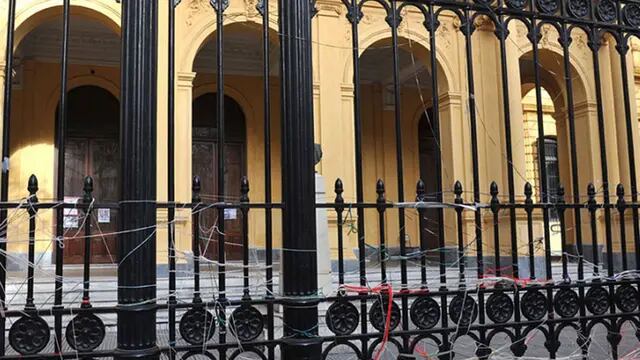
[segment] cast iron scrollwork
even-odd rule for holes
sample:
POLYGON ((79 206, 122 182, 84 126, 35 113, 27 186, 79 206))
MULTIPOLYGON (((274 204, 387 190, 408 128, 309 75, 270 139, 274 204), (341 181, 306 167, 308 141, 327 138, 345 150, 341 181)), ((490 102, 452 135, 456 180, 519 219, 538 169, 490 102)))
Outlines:
POLYGON ((192 345, 201 345, 212 338, 216 329, 215 322, 215 318, 213 314, 199 305, 198 307, 191 309, 184 314, 180 321, 179 330, 181 335, 185 341, 192 345))
POLYGON ((621 285, 616 291, 615 296, 616 304, 621 311, 626 312, 631 312, 635 311, 638 306, 638 292, 635 288, 630 285, 621 285))
POLYGON ((613 22, 616 18, 616 12, 617 12, 615 3, 611 0, 601 0, 596 7, 596 12, 599 19, 604 22, 613 22))
POLYGON ((523 296, 521 300, 521 311, 524 317, 531 321, 541 320, 547 312, 547 297, 538 290, 528 290, 523 296))
POLYGON ((252 341, 259 337, 264 327, 264 320, 262 314, 255 307, 248 305, 242 305, 234 310, 231 317, 231 328, 236 337, 241 341, 252 341))
POLYGON ((542 12, 546 14, 551 14, 555 13, 558 9, 559 8, 559 4, 558 0, 537 0, 536 2, 538 9, 542 12))
POLYGON ((451 318, 453 322, 461 326, 467 326, 473 323, 477 317, 478 313, 478 309, 477 305, 475 301, 472 297, 468 296, 456 295, 452 300, 449 306, 449 310, 451 318))
POLYGON ((579 309, 579 299, 577 294, 573 290, 564 288, 558 291, 554 298, 554 308, 557 314, 564 318, 569 318, 574 316, 578 313, 579 309))
POLYGON ((636 4, 626 4, 623 9, 624 20, 626 24, 635 27, 640 27, 640 5, 636 4))
POLYGON ((592 313, 596 315, 601 315, 605 313, 609 307, 609 295, 606 289, 600 286, 594 286, 587 291, 585 301, 587 309, 592 313))
POLYGON ((96 349, 103 341, 105 337, 105 327, 103 321, 96 315, 88 313, 81 313, 75 317, 67 326, 66 331, 66 338, 69 346, 75 350, 82 352, 88 352, 96 349))
POLYGON ((590 1, 586 0, 569 0, 567 6, 569 13, 573 16, 577 18, 581 18, 586 17, 589 13, 590 5, 590 1))
POLYGON ((514 305, 512 299, 505 293, 500 291, 494 293, 488 298, 486 308, 487 315, 490 319, 496 323, 504 323, 508 321, 512 316, 514 311, 514 305))
POLYGON ((527 1, 525 0, 506 0, 506 3, 509 8, 516 9, 521 10, 519 9, 524 9, 525 5, 526 7, 527 1))
POLYGON ((356 330, 359 323, 359 313, 355 305, 345 300, 338 300, 329 307, 325 316, 326 324, 330 331, 339 336, 350 335, 356 330))
POLYGON ((410 310, 410 317, 412 322, 419 328, 424 330, 433 328, 440 320, 441 313, 439 304, 433 299, 427 296, 421 296, 412 303, 410 310))
POLYGON ((12 348, 22 355, 32 355, 37 354, 43 350, 48 344, 50 337, 50 329, 48 323, 40 316, 34 314, 24 316, 12 324, 9 333, 9 342, 12 348))
MULTIPOLYGON (((385 297, 383 301, 377 300, 373 303, 369 313, 369 319, 371 323, 374 328, 381 332, 385 331, 385 326, 389 302, 388 298, 385 297)), ((394 330, 400 323, 400 309, 398 305, 394 302, 392 302, 391 307, 390 323, 389 330, 394 330)))

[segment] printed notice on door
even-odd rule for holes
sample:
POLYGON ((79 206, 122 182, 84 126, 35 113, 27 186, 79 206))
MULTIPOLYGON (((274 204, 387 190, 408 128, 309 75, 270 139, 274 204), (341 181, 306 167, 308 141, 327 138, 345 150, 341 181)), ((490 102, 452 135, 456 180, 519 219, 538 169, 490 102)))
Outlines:
POLYGON ((99 209, 98 210, 98 222, 101 223, 110 223, 110 209, 106 208, 101 208, 99 209))
MULTIPOLYGON (((78 209, 72 208, 65 208, 63 211, 63 228, 68 229, 74 229, 79 227, 79 214, 78 209)), ((73 204, 77 204, 80 198, 78 197, 74 197, 64 196, 64 203, 73 204)))

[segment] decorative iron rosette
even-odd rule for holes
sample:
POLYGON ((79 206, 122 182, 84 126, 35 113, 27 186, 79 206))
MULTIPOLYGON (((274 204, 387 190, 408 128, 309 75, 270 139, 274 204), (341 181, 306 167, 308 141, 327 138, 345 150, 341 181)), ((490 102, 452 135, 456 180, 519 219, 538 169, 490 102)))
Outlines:
POLYGON ((557 0, 536 0, 537 8, 543 13, 548 14, 552 14, 556 12, 559 8, 559 1, 557 0))
POLYGON ((579 309, 579 300, 578 296, 574 290, 566 288, 560 290, 555 294, 554 301, 554 308, 557 314, 564 318, 569 318, 574 316, 578 313, 579 309))
POLYGON ((588 310, 592 313, 596 315, 601 315, 605 313, 609 307, 609 295, 607 290, 600 286, 593 286, 587 291, 585 301, 586 306, 588 310))
POLYGON ((590 0, 568 0, 567 5, 567 9, 570 14, 574 17, 578 18, 582 18, 588 16, 590 11, 590 0))
POLYGON ((640 5, 636 4, 626 4, 623 9, 623 15, 625 23, 630 26, 636 27, 640 27, 640 5))
POLYGON ((541 320, 547 312, 547 299, 545 295, 538 290, 529 290, 521 297, 521 311, 524 317, 531 321, 541 320))
POLYGON ((81 313, 72 319, 68 324, 65 335, 68 343, 71 348, 80 352, 87 352, 97 349, 103 341, 105 337, 105 327, 103 321, 96 315, 84 312, 86 313, 81 313))
POLYGON ((433 299, 427 296, 422 296, 413 301, 410 310, 410 317, 412 322, 420 329, 424 330, 433 328, 440 320, 441 313, 439 304, 433 299))
POLYGON ((355 305, 345 300, 338 300, 329 307, 325 316, 325 320, 328 328, 335 334, 341 336, 352 334, 357 328, 359 324, 359 319, 360 317, 359 312, 355 305))
MULTIPOLYGON (((385 329, 386 318, 389 304, 388 298, 386 298, 382 301, 376 300, 371 307, 369 313, 369 319, 373 327, 382 333, 385 329)), ((400 323, 400 309, 398 305, 393 301, 391 307, 390 326, 389 331, 394 330, 400 323)))
POLYGON ((616 19, 617 11, 616 4, 611 0, 601 0, 596 7, 596 12, 598 19, 604 22, 612 22, 616 19))
POLYGON ((520 10, 524 9, 527 4, 527 0, 506 0, 506 3, 508 7, 512 9, 516 9, 520 10))
POLYGON ((494 293, 488 298, 486 306, 486 311, 487 315, 490 319, 496 323, 504 323, 508 321, 512 317, 514 310, 514 305, 512 299, 505 293, 500 291, 494 293))
POLYGON ((215 333, 216 327, 214 315, 210 312, 201 307, 197 307, 192 309, 191 309, 184 314, 180 320, 179 329, 181 335, 185 341, 192 345, 201 345, 212 338, 215 333))
POLYGON ((48 323, 40 316, 34 314, 29 316, 23 316, 12 325, 9 332, 9 342, 12 348, 21 355, 33 355, 42 351, 48 344, 50 337, 50 331, 48 323))
POLYGON ((621 311, 626 312, 631 312, 635 311, 638 306, 638 292, 635 288, 630 285, 622 285, 616 290, 615 297, 616 304, 621 311))
POLYGON ((242 305, 234 310, 231 317, 230 326, 233 332, 238 339, 245 342, 252 341, 259 337, 264 327, 264 319, 259 310, 252 306, 248 305, 242 305))
POLYGON ((449 306, 450 317, 455 324, 462 326, 468 326, 473 323, 476 319, 478 314, 478 308, 476 302, 472 297, 468 296, 456 295, 452 300, 449 306))

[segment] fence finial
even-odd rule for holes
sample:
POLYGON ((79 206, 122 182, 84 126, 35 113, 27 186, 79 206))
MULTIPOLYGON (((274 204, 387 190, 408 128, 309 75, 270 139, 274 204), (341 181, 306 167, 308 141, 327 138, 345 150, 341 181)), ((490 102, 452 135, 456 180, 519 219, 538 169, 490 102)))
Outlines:
POLYGON ((29 177, 28 183, 28 187, 27 189, 30 195, 34 196, 37 192, 39 189, 38 185, 38 181, 37 177, 33 174, 29 177))
POLYGON ((249 198, 248 196, 250 189, 249 182, 247 176, 243 176, 241 180, 241 196, 240 201, 243 202, 249 202, 249 198))
POLYGON ((93 179, 91 176, 87 176, 84 178, 83 187, 83 203, 88 204, 90 204, 93 200, 93 198, 92 193, 94 189, 93 179))
POLYGON ((200 193, 201 189, 201 181, 200 177, 197 175, 193 177, 192 184, 192 202, 195 203, 200 203, 201 201, 200 193))
POLYGON ((494 213, 498 212, 499 208, 499 201, 498 196, 499 192, 497 183, 494 180, 490 185, 491 205, 491 209, 494 213))
POLYGON ((424 201, 426 196, 426 187, 424 181, 421 179, 418 180, 416 187, 416 192, 417 198, 416 196, 416 201, 424 201))
POLYGON ((524 187, 524 193, 526 198, 525 202, 528 204, 530 204, 534 201, 532 201, 533 189, 531 183, 527 182, 526 183, 524 187))
POLYGON ((376 192, 378 196, 377 198, 377 202, 380 203, 384 203, 386 202, 385 195, 385 185, 382 179, 378 179, 377 183, 376 184, 376 192))
POLYGON ((463 203, 462 197, 461 196, 463 192, 463 187, 461 182, 460 181, 456 181, 454 185, 454 193, 456 197, 455 199, 455 203, 459 204, 463 203))
POLYGON ((596 203, 596 198, 595 200, 596 192, 595 187, 593 183, 589 183, 587 187, 588 203, 591 205, 595 205, 596 203))

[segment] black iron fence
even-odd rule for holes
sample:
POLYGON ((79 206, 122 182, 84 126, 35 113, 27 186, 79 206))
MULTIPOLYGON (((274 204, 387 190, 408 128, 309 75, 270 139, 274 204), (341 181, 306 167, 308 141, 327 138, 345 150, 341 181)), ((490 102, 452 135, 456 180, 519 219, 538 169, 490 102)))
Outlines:
MULTIPOLYGON (((575 329, 580 356, 588 356, 592 330, 599 325, 606 328, 609 355, 617 359, 623 324, 640 325, 637 270, 640 263, 640 228, 634 136, 633 101, 629 90, 628 55, 631 38, 640 35, 640 5, 633 1, 536 0, 478 1, 341 1, 351 28, 353 59, 356 201, 345 201, 342 181, 336 181, 334 203, 316 203, 314 195, 313 120, 311 41, 312 2, 305 0, 279 1, 282 114, 282 203, 272 201, 270 110, 264 112, 265 178, 265 202, 250 202, 249 179, 240 179, 241 198, 237 201, 209 202, 200 198, 201 179, 194 177, 192 203, 175 202, 175 175, 174 136, 168 142, 168 202, 156 201, 156 90, 157 68, 157 2, 122 2, 122 201, 109 204, 93 197, 93 179, 85 178, 83 199, 76 204, 64 203, 64 136, 57 137, 58 161, 56 201, 38 201, 38 180, 31 177, 23 202, 9 202, 8 187, 9 172, 13 45, 16 0, 9 1, 4 117, 1 221, 4 241, 0 242, 0 300, 5 304, 0 322, 1 358, 159 358, 260 359, 381 358, 453 358, 457 341, 471 337, 475 355, 484 359, 497 352, 491 342, 500 334, 509 338, 508 356, 524 356, 534 333, 543 334, 545 356, 556 358, 565 328, 575 329), (408 7, 421 17, 431 49, 437 49, 439 18, 445 12, 458 18, 465 46, 466 88, 470 110, 476 108, 472 40, 476 18, 485 17, 494 25, 499 47, 507 179, 505 197, 496 184, 481 184, 476 111, 466 113, 471 131, 472 188, 469 196, 459 181, 452 186, 453 202, 447 202, 442 192, 427 195, 424 182, 418 180, 414 198, 405 199, 402 144, 398 28, 408 7), (539 138, 545 138, 538 44, 542 26, 552 26, 561 38, 564 74, 571 74, 569 47, 573 31, 585 32, 592 55, 599 149, 602 183, 599 189, 579 178, 572 77, 565 75, 566 116, 569 134, 571 195, 560 187, 550 202, 545 166, 540 165, 540 183, 516 190, 513 162, 509 93, 509 82, 506 45, 512 20, 524 23, 531 43, 539 138), (377 3, 386 13, 391 40, 398 196, 390 200, 385 182, 365 183, 362 127, 359 26, 366 3, 377 3), (610 194, 599 50, 604 35, 614 38, 620 61, 630 190, 618 185, 615 196, 610 194), (97 209, 119 210, 117 305, 101 305, 92 300, 96 283, 91 278, 91 246, 97 236, 92 227, 97 209), (14 254, 7 252, 7 224, 18 212, 29 216, 24 307, 8 300, 6 263, 14 254), (319 210, 334 211, 337 219, 337 269, 333 295, 318 292, 315 213, 319 210), (210 211, 223 220, 227 209, 237 209, 241 223, 242 262, 226 261, 225 220, 216 223, 214 259, 204 257, 202 221, 202 215, 210 211), (36 283, 36 219, 44 211, 55 213, 55 270, 50 284, 36 283), (69 283, 64 271, 64 247, 72 241, 83 241, 82 297, 77 301, 65 297, 69 283), (179 277, 175 224, 177 209, 191 209, 192 242, 189 277, 179 277), (406 218, 436 210, 438 247, 428 247, 423 230, 417 251, 406 244, 406 218), (264 263, 258 265, 250 258, 249 215, 253 210, 265 213, 264 263), (357 235, 357 270, 347 270, 344 237, 348 225, 357 235), (557 212, 562 251, 557 262, 551 251, 550 211, 557 212), (157 250, 167 249, 168 280, 162 287, 156 272, 157 250), (387 227, 391 218, 398 218, 399 252, 390 252, 387 227), (65 210, 77 210, 81 232, 69 233, 63 224, 65 210), (377 241, 365 234, 368 211, 377 213, 377 241), (48 286, 54 301, 33 295, 38 287, 48 286), (168 228, 167 244, 156 242, 156 233, 162 225, 168 228), (446 239, 445 219, 453 219, 454 238, 446 239), (282 249, 274 249, 275 231, 283 231, 282 249), (189 282, 190 296, 179 296, 178 285, 189 282), (282 229, 273 228, 274 211, 282 214, 282 229), (376 200, 364 198, 367 186, 375 186, 376 200), (158 209, 168 211, 167 222, 156 220, 158 209), (448 244, 455 244, 454 260, 449 259, 448 244), (537 238, 535 226, 541 222, 543 235, 537 238), (584 256, 587 243, 593 249, 590 257, 584 256), (254 273, 261 273, 261 283, 255 283, 254 273), (271 254, 280 251, 279 263, 271 254), (517 230, 523 224, 526 236, 517 230), (620 263, 613 256, 619 250, 620 263)), ((211 1, 216 15, 218 157, 225 158, 224 16, 228 1, 211 1)), ((175 133, 175 5, 169 0, 169 55, 168 134, 175 133)), ((257 7, 264 21, 264 109, 270 109, 270 85, 269 0, 261 0, 257 7)), ((62 90, 67 88, 70 1, 63 0, 62 90)), ((431 76, 434 135, 439 137, 438 75, 431 76)), ((225 197, 225 161, 217 162, 218 196, 225 197)), ((60 119, 66 118, 66 91, 60 93, 60 119)), ((440 151, 432 174, 442 183, 440 151)), ((430 51, 430 69, 437 69, 436 51, 430 51)), ((58 122, 58 134, 64 134, 65 121, 58 122)), ((541 163, 546 149, 540 147, 541 163)))

